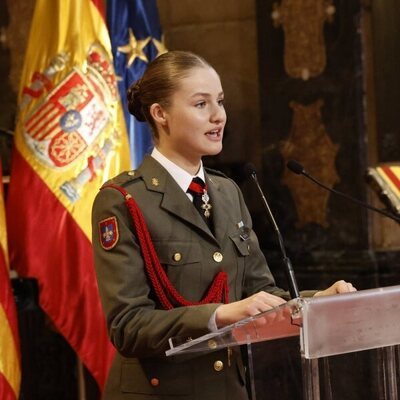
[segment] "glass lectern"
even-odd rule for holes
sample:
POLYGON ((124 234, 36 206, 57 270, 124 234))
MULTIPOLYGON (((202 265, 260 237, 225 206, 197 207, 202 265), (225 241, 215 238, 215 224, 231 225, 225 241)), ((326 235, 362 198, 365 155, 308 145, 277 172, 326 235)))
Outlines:
MULTIPOLYGON (((211 351, 231 346, 248 345, 249 353, 249 367, 252 367, 251 350, 252 343, 294 336, 300 336, 300 348, 302 359, 304 400, 316 400, 320 398, 320 386, 318 360, 324 357, 371 349, 383 348, 384 371, 381 386, 385 399, 397 400, 397 370, 395 352, 395 346, 400 344, 400 286, 385 287, 332 296, 294 299, 274 309, 243 320, 212 333, 193 339, 175 337, 170 339, 170 349, 166 352, 166 356, 211 351)), ((250 380, 253 375, 250 370, 250 380)))

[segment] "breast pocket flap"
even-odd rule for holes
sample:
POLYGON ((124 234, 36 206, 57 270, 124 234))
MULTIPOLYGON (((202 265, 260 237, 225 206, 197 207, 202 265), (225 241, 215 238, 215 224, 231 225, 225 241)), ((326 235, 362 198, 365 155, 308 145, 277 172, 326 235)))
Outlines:
POLYGON ((173 266, 178 266, 186 264, 197 263, 201 261, 201 252, 200 245, 195 242, 173 241, 154 242, 156 251, 161 264, 165 264, 173 266))
POLYGON ((247 256, 250 254, 249 249, 250 243, 250 239, 246 240, 244 240, 238 235, 230 235, 230 238, 233 242, 239 253, 243 256, 247 256))

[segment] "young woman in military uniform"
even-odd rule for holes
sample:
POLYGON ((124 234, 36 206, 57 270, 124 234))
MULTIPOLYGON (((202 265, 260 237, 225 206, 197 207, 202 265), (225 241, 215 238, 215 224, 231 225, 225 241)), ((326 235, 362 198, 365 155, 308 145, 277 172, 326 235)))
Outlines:
MULTIPOLYGON (((155 148, 137 170, 123 173, 103 186, 95 201, 93 209, 93 243, 99 287, 111 340, 117 351, 104 392, 104 399, 146 400, 153 399, 221 400, 248 399, 243 363, 238 348, 217 351, 191 358, 167 358, 168 339, 172 337, 196 337, 284 303, 288 294, 276 286, 252 228, 251 218, 238 186, 221 173, 203 168, 201 157, 218 154, 222 149, 222 141, 226 117, 223 92, 218 74, 203 58, 188 52, 172 51, 160 56, 149 65, 143 77, 131 87, 128 93, 130 112, 138 119, 149 123, 153 132, 155 148)), ((339 281, 321 294, 330 294, 355 290, 350 283, 339 281)))

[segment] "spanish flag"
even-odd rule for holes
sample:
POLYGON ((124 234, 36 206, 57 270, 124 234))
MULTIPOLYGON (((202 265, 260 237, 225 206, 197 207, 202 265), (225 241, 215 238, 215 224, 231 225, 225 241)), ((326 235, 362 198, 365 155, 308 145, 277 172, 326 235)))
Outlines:
POLYGON ((9 274, 8 258, 6 224, 3 193, 1 159, 0 161, 0 399, 5 400, 15 400, 19 398, 21 371, 19 349, 19 341, 16 310, 15 304, 11 289, 9 274))
POLYGON ((129 169, 130 162, 127 138, 112 60, 110 41, 104 18, 102 0, 37 0, 35 8, 22 76, 10 184, 7 207, 9 226, 10 258, 12 267, 23 277, 34 277, 38 280, 40 305, 95 378, 102 390, 114 352, 108 338, 94 271, 91 243, 91 211, 93 200, 102 183, 122 170, 129 169))

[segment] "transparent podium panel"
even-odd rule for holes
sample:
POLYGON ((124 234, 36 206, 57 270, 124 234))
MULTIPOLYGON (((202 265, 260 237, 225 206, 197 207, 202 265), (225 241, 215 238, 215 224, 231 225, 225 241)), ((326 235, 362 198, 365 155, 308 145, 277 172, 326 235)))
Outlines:
POLYGON ((400 286, 389 287, 360 291, 352 293, 322 297, 299 299, 302 318, 301 341, 301 348, 303 356, 308 359, 312 359, 358 351, 395 345, 400 343, 400 286))
POLYGON ((398 345, 400 344, 400 286, 385 287, 331 296, 294 299, 276 308, 241 321, 198 338, 174 337, 169 340, 170 348, 166 353, 167 356, 200 352, 206 352, 239 345, 247 345, 250 382, 250 386, 254 388, 253 360, 251 344, 266 341, 296 336, 300 336, 300 349, 302 364, 303 400, 319 400, 322 393, 332 393, 329 362, 329 356, 358 352, 364 350, 378 349, 379 361, 378 372, 380 400, 398 400, 398 381, 400 353, 398 345), (320 376, 322 370, 322 382, 320 376))
MULTIPOLYGON (((319 369, 323 369, 325 376, 329 369, 328 356, 352 353, 364 350, 377 349, 381 361, 379 366, 381 370, 379 374, 380 400, 398 400, 397 379, 398 371, 396 360, 396 351, 400 342, 400 286, 394 286, 338 295, 305 299, 299 299, 302 318, 302 326, 300 338, 301 350, 303 361, 303 398, 309 400, 320 400, 320 384, 319 369), (324 360, 322 365, 318 363, 319 359, 324 360)), ((325 381, 324 390, 329 389, 331 383, 328 377, 325 381)))
POLYGON ((209 351, 215 350, 227 347, 235 346, 299 335, 300 333, 301 317, 299 313, 298 298, 271 310, 256 315, 256 316, 247 318, 214 332, 195 339, 184 337, 175 337, 169 339, 170 349, 165 352, 167 356, 179 354, 209 351))

